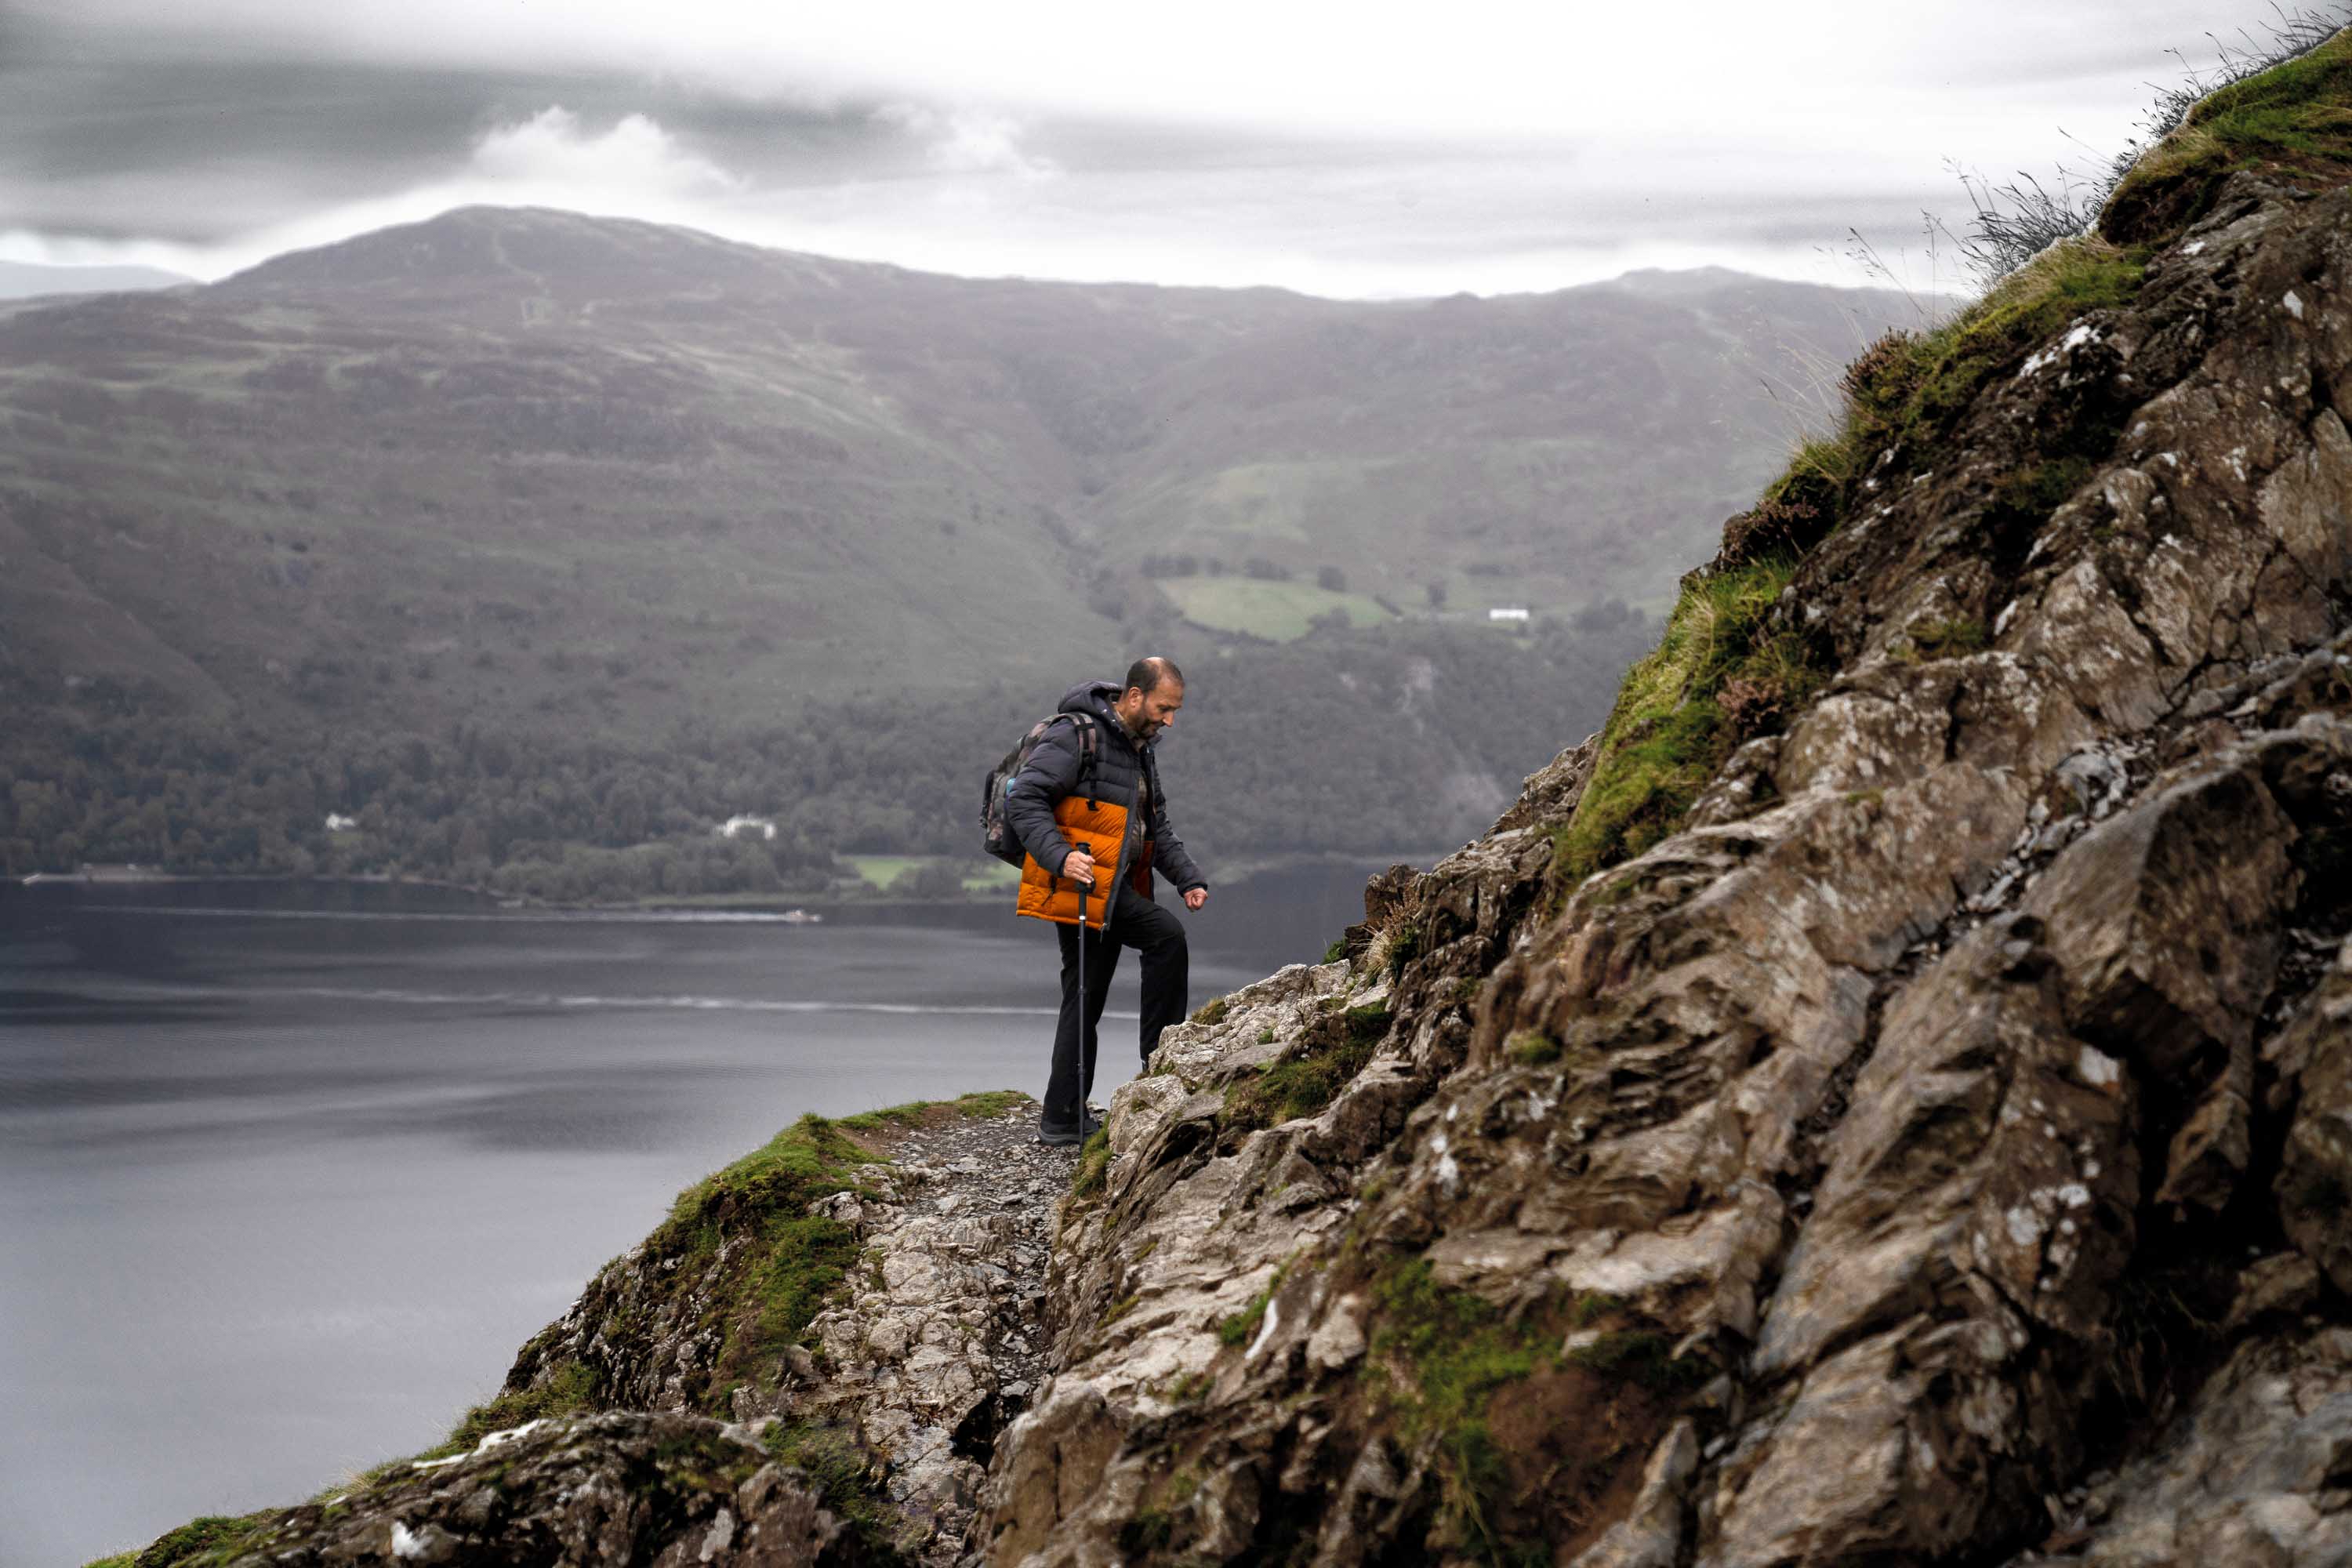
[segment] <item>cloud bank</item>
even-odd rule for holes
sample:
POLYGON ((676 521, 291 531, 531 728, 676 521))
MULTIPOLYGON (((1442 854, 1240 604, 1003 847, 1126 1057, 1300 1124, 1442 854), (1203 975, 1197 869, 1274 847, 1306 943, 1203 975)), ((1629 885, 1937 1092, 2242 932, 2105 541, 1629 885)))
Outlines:
POLYGON ((1557 288, 1637 267, 1715 263, 1816 281, 1864 282, 1843 254, 1858 227, 1921 289, 1951 289, 1957 273, 1920 241, 1922 208, 1958 211, 1951 159, 2001 177, 2123 145, 2157 81, 2179 75, 2165 47, 2262 20, 2266 0, 2098 0, 2056 8, 2011 0, 1886 8, 1817 0, 1769 8, 1695 1, 1663 26, 1653 12, 1469 1, 1444 13, 1374 5, 869 5, 791 11, 724 0, 482 6, 474 0, 19 0, 0 16, 0 259, 147 263, 213 278, 275 253, 473 203, 541 205, 687 225, 752 242, 954 272, 1287 287, 1354 297, 1557 288))

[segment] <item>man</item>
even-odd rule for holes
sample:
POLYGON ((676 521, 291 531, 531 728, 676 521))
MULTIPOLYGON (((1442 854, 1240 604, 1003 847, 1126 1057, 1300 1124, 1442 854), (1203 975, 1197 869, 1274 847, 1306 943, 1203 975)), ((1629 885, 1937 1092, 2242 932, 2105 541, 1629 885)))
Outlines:
POLYGON ((1189 952, 1181 923, 1150 896, 1155 868, 1175 883, 1188 910, 1199 910, 1207 900, 1207 881, 1171 829, 1152 754, 1157 738, 1171 727, 1184 698, 1183 677, 1171 660, 1155 657, 1137 660, 1121 684, 1084 682, 1066 695, 1057 712, 1094 721, 1093 770, 1082 778, 1087 744, 1077 721, 1050 724, 1006 790, 1006 817, 1025 849, 1016 913, 1055 922, 1061 951, 1061 1005, 1039 1136, 1046 1143, 1081 1143, 1090 1131, 1086 1101, 1093 1081, 1098 1026, 1120 947, 1135 947, 1142 956, 1140 1053, 1148 1060, 1165 1026, 1184 1017, 1189 952), (1078 994, 1082 942, 1086 994, 1078 994))

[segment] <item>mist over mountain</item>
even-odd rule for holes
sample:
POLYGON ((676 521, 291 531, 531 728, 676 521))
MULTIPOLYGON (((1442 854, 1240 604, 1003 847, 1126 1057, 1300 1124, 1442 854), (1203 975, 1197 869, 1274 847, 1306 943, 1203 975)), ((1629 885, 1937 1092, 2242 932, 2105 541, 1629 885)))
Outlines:
MULTIPOLYGON (((128 817, 164 792, 123 763, 127 735, 188 721, 331 761, 288 791, 285 828, 383 794, 352 780, 348 751, 390 738, 446 752, 418 782, 464 772, 467 735, 493 734, 538 759, 587 747, 635 755, 761 752, 710 784, 709 808, 781 809, 853 793, 866 805, 823 826, 874 847, 921 848, 947 795, 876 813, 877 778, 944 790, 967 769, 899 757, 877 775, 836 762, 817 707, 851 703, 883 730, 945 707, 978 757, 996 729, 1147 647, 1219 668, 1199 689, 1194 792, 1223 820, 1280 806, 1238 803, 1243 728, 1307 704, 1339 745, 1370 725, 1402 721, 1433 755, 1411 810, 1389 805, 1377 832, 1443 837, 1494 807, 1544 749, 1491 714, 1496 699, 1540 703, 1548 735, 1596 721, 1615 670, 1643 645, 1638 609, 1661 605, 1721 518, 1779 467, 1836 363, 1920 308, 1901 296, 1772 282, 1719 271, 1647 275, 1548 295, 1348 304, 1282 292, 964 279, 759 248, 673 227, 534 209, 472 208, 274 260, 209 288, 67 300, 0 317, 0 671, 14 707, 39 713, 0 754, 13 773, 74 798, 3 838, 16 869, 78 857, 264 863, 128 817), (1551 634, 1511 640, 1487 627, 1492 606, 1525 607, 1551 634), (1463 703, 1423 700, 1447 679, 1464 682, 1463 703), (1215 701, 1256 691, 1263 713, 1215 701)), ((520 843, 626 842, 625 825, 555 820, 488 837, 493 864, 520 843)), ((338 864, 442 864, 411 835, 338 864)), ((174 752, 187 808, 205 792, 203 758, 174 752)))
POLYGON ((151 289, 195 284, 197 279, 164 269, 137 266, 79 266, 0 261, 0 300, 151 289))

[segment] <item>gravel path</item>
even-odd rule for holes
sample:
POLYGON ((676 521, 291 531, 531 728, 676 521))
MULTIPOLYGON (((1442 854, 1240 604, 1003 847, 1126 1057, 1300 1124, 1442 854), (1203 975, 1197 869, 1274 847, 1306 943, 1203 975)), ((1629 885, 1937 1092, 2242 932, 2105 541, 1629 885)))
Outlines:
POLYGON ((857 1230, 862 1249, 845 1300, 814 1321, 822 1349, 814 1384, 792 1395, 782 1415, 851 1426, 866 1447, 888 1459, 884 1490, 929 1537, 915 1553, 927 1563, 958 1563, 997 1436, 1034 1398, 1044 1378, 1048 1342, 1043 1323, 1045 1278, 1056 1204, 1068 1188, 1078 1150, 1036 1142, 1034 1101, 1003 1117, 953 1120, 930 1128, 889 1131, 876 1140, 892 1162, 867 1181, 870 1198, 843 1194, 820 1207, 857 1230))

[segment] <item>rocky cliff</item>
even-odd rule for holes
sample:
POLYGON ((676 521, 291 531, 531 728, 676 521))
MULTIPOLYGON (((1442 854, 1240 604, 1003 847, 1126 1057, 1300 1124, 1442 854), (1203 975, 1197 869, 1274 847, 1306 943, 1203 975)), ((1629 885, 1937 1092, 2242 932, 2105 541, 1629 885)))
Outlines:
MULTIPOLYGON (((1432 868, 1377 879, 1340 954, 1219 998, 1170 1035, 1067 1179, 1015 1141, 1019 1110, 885 1148, 815 1123, 708 1184, 522 1354, 499 1405, 338 1516, 345 1539, 420 1562, 523 1562, 510 1494, 653 1521, 571 1561, 813 1561, 824 1552, 1049 1568, 1115 1563, 1545 1563, 1583 1568, 2237 1563, 2315 1568, 2352 1562, 2352 34, 2209 100, 2124 181, 2094 233, 2047 252, 1949 326, 1879 342, 1849 371, 1850 419, 1732 522, 1601 732, 1559 755, 1486 837, 1432 868)), ((322 1524, 296 1510, 216 1554, 332 1561, 322 1524)))
POLYGON ((2210 100, 2122 184, 2096 233, 2046 253, 1951 327, 1879 343, 1849 372, 1850 421, 1732 524, 1602 733, 1560 756, 1487 837, 1429 870, 1376 882, 1346 961, 1279 973, 1198 1016, 1114 1101, 1100 1184, 1063 1205, 1050 1292, 1056 1375, 997 1447, 977 1549, 992 1563, 1534 1561, 1595 1568, 2040 1562, 2314 1564, 2352 1560, 2352 190, 2344 189, 2352 37, 2210 100))

